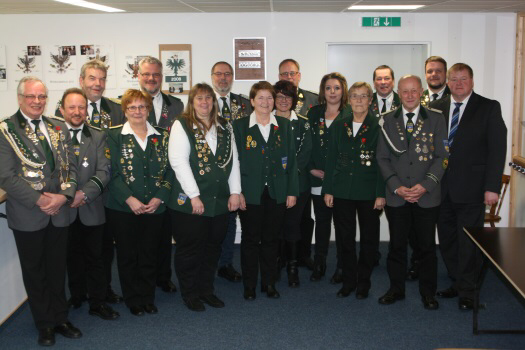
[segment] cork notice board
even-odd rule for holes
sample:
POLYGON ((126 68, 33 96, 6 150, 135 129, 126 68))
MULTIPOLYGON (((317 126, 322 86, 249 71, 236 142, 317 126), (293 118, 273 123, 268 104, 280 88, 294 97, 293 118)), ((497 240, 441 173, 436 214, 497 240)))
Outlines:
POLYGON ((159 58, 163 65, 163 74, 162 91, 167 94, 188 94, 192 86, 192 53, 191 44, 179 44, 165 45, 161 44, 159 47, 159 58))
POLYGON ((266 80, 266 38, 234 38, 234 71, 235 81, 255 81, 266 80))

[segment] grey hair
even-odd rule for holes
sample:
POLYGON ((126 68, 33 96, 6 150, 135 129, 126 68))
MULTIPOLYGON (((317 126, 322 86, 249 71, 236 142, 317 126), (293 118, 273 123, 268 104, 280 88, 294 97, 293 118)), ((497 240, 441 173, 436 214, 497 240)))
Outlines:
POLYGON ((145 63, 158 65, 161 69, 162 71, 163 66, 162 62, 158 59, 154 57, 150 56, 143 58, 139 63, 139 73, 141 73, 142 67, 145 63))
POLYGON ((107 68, 106 64, 102 61, 97 59, 94 59, 87 62, 83 65, 81 69, 80 76, 85 79, 86 71, 86 70, 91 68, 100 70, 104 72, 107 76, 107 68))
POLYGON ((34 76, 24 76, 19 82, 19 83, 17 87, 17 94, 20 95, 24 95, 25 85, 27 82, 40 82, 44 86, 46 93, 47 96, 48 94, 48 89, 44 82, 39 78, 34 76))

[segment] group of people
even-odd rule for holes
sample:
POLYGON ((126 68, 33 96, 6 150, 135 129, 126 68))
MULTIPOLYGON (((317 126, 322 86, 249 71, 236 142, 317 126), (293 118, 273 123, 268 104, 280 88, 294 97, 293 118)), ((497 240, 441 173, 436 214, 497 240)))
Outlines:
POLYGON ((448 69, 445 59, 433 55, 424 63, 428 90, 423 90, 421 78, 409 74, 399 79, 396 94, 394 71, 384 64, 373 71, 374 90, 366 81, 349 84, 341 73, 328 73, 322 78, 318 95, 300 88, 301 73, 298 61, 286 58, 279 66, 279 79, 274 85, 265 81, 254 83, 248 96, 231 93, 234 71, 228 62, 218 62, 211 68, 211 86, 203 82, 192 86, 185 109, 180 99, 161 93, 162 62, 150 56, 139 62, 139 90, 129 89, 117 100, 103 98, 107 70, 103 62, 92 60, 83 65, 78 87, 65 90, 54 117, 43 117, 48 94, 45 84, 36 77, 24 77, 17 88, 19 110, 0 124, 1 187, 8 193, 7 216, 17 244, 23 278, 40 345, 54 345, 56 332, 70 338, 81 338, 82 332, 68 321, 68 309, 89 301, 89 313, 110 321, 120 316, 109 304, 123 300, 110 286, 114 244, 124 303, 135 317, 159 312, 155 304, 156 285, 167 293, 178 290, 171 280, 171 239, 176 242, 174 266, 184 304, 193 311, 225 307, 214 291, 215 274, 232 282, 243 282, 245 300, 256 300, 259 281, 261 292, 274 299, 281 297, 275 285, 285 266, 290 288, 300 287, 299 265, 311 269, 310 281, 317 282, 325 275, 332 220, 335 226, 337 269, 329 282, 342 285, 336 297, 345 298, 355 291, 356 299, 368 298, 372 272, 379 259, 380 216, 384 208, 389 224, 390 239, 387 266, 391 286, 378 302, 387 306, 405 297, 405 281, 417 279, 424 309, 438 309, 436 297, 452 298, 459 295, 459 309, 471 309, 476 279, 480 271, 481 255, 461 230, 465 226, 482 226, 485 206, 497 202, 506 151, 506 130, 499 103, 473 93, 473 70, 461 62, 448 69), (442 255, 453 285, 437 293, 436 223, 442 255), (241 223, 241 274, 232 266, 237 212, 241 223), (360 234, 359 255, 356 251, 357 220, 360 234), (413 249, 410 267, 407 263, 407 245, 413 249), (65 288, 66 272, 71 298, 66 300, 65 288), (315 244, 313 260, 310 249, 315 226, 315 244), (313 202, 315 224, 310 213, 313 202))

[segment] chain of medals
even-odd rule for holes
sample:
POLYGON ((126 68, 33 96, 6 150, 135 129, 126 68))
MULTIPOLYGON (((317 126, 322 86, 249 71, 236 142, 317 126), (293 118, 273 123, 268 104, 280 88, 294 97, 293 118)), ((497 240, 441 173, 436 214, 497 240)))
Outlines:
POLYGON ((159 170, 158 176, 152 176, 157 180, 155 184, 158 188, 162 185, 169 188, 172 186, 163 181, 164 175, 167 167, 168 159, 167 150, 169 138, 169 134, 167 131, 163 131, 161 144, 160 148, 157 136, 154 136, 151 140, 157 157, 160 165, 159 170))
POLYGON ((93 126, 97 127, 97 123, 101 129, 107 129, 110 127, 111 123, 111 116, 105 111, 101 108, 101 112, 97 113, 98 114, 93 115, 89 122, 93 126))
POLYGON ((121 160, 120 158, 122 176, 123 174, 126 179, 125 181, 129 186, 130 182, 135 182, 135 178, 133 174, 133 161, 134 156, 133 149, 135 146, 133 139, 133 136, 128 136, 129 143, 123 142, 121 146, 121 160))
MULTIPOLYGON (((304 141, 306 133, 310 128, 309 122, 307 121, 305 121, 303 133, 302 132, 301 138, 299 144, 298 148, 297 146, 296 156, 299 155, 300 152, 302 148, 304 141)), ((299 124, 300 126, 300 123, 299 124)))
MULTIPOLYGON (((226 123, 226 127, 227 133, 224 133, 220 127, 215 128, 217 135, 217 158, 218 162, 217 164, 219 168, 224 169, 231 160, 232 154, 231 138, 232 130, 230 123, 226 123), (224 148, 225 149, 224 156, 218 153, 224 148)), ((195 145, 198 157, 199 175, 203 175, 211 172, 211 161, 210 163, 211 150, 205 138, 205 135, 201 129, 194 129, 195 145)))
MULTIPOLYGON (((419 161, 425 161, 432 160, 433 158, 432 152, 434 151, 433 140, 433 133, 428 133, 428 139, 427 137, 427 133, 423 132, 420 139, 424 144, 416 143, 416 147, 415 150, 418 154, 422 152, 422 153, 418 158, 419 161), (426 144, 427 140, 431 143, 430 147, 429 148, 426 144)), ((419 138, 415 140, 419 142, 419 138)))
MULTIPOLYGON (((69 182, 69 156, 68 158, 69 150, 66 143, 64 143, 65 139, 65 136, 63 132, 58 126, 54 129, 52 123, 48 123, 48 130, 52 145, 56 149, 57 155, 60 165, 59 179, 61 184, 60 186, 63 191, 72 186, 69 182), (59 142, 64 152, 61 152, 58 146, 59 142)), ((26 127, 26 131, 30 127, 26 127)), ((45 135, 40 136, 39 134, 40 139, 43 136, 45 135)))

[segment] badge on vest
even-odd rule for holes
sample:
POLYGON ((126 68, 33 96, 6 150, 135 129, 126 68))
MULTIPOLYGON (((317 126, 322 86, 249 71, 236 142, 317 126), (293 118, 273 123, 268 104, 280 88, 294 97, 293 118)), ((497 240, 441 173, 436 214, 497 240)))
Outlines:
POLYGON ((179 193, 178 200, 177 198, 177 202, 179 205, 183 205, 186 201, 187 197, 188 196, 183 193, 179 193))
POLYGON ((443 141, 444 147, 447 152, 449 152, 449 143, 448 139, 444 139, 443 141))
POLYGON ((282 160, 282 165, 283 169, 287 170, 286 169, 287 165, 287 157, 283 157, 282 160))

